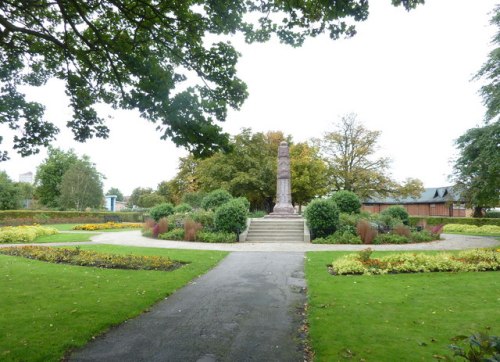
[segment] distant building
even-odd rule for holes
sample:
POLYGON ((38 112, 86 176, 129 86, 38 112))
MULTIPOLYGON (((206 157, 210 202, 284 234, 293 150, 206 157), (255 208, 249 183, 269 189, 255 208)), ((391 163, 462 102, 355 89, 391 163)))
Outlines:
POLYGON ((107 195, 105 196, 106 204, 106 209, 113 212, 116 211, 116 200, 117 196, 115 195, 107 195))
POLYGON ((385 209, 393 205, 400 205, 404 207, 411 216, 437 216, 466 217, 466 208, 458 193, 454 191, 452 186, 446 186, 448 187, 426 188, 419 197, 415 198, 410 197, 399 199, 387 197, 388 198, 380 198, 372 197, 363 201, 362 210, 374 213, 379 213, 385 209))
POLYGON ((32 172, 28 172, 19 175, 19 182, 23 182, 32 184, 34 179, 34 176, 32 172))

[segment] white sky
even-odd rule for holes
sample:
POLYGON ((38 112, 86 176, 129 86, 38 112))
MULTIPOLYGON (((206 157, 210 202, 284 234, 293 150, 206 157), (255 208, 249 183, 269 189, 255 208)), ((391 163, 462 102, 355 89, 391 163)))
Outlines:
MULTIPOLYGON (((367 21, 357 25, 358 33, 353 39, 333 41, 326 36, 307 40, 303 47, 296 49, 272 41, 265 44, 248 45, 234 39, 233 43, 242 54, 238 67, 239 77, 247 83, 250 95, 240 111, 230 111, 228 119, 222 126, 229 133, 236 134, 245 126, 257 131, 279 130, 292 135, 295 142, 321 136, 344 114, 354 112, 367 129, 382 131, 379 153, 392 158, 392 175, 400 181, 408 177, 420 178, 426 187, 449 185, 447 177, 451 172, 451 161, 455 154, 454 140, 468 129, 481 124, 485 110, 478 92, 480 82, 470 80, 485 61, 491 48, 491 40, 496 30, 488 24, 496 1, 432 0, 410 12, 392 7, 389 0, 370 2, 371 11, 367 21)), ((46 105, 46 116, 62 129, 55 146, 65 149, 74 148, 78 154, 87 154, 105 176, 105 192, 111 187, 117 187, 128 196, 135 187, 156 187, 158 183, 175 177, 179 157, 187 154, 169 141, 161 141, 154 125, 138 117, 137 113, 129 111, 116 111, 108 122, 112 135, 106 140, 91 140, 83 144, 73 141, 71 132, 64 126, 71 114, 63 88, 57 81, 51 81, 45 88, 26 91, 30 98, 46 105)), ((4 170, 17 182, 19 174, 30 171, 34 173, 46 154, 22 158, 10 149, 11 134, 2 124, 0 132, 5 136, 0 148, 9 150, 11 160, 0 163, 0 170, 4 170)))

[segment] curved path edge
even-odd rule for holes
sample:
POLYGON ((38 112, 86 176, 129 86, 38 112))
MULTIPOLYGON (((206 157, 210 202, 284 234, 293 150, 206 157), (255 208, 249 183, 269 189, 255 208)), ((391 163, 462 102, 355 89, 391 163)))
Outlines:
POLYGON ((102 234, 92 237, 92 241, 96 243, 120 245, 150 247, 184 249, 216 250, 229 251, 242 251, 253 252, 260 251, 279 252, 284 251, 295 252, 318 251, 358 251, 369 247, 375 250, 399 251, 406 250, 457 250, 473 248, 483 248, 500 246, 500 241, 489 237, 446 234, 442 235, 443 240, 423 243, 401 244, 364 245, 328 244, 296 243, 254 243, 248 242, 227 244, 160 240, 143 237, 139 231, 128 231, 130 232, 110 233, 102 234))

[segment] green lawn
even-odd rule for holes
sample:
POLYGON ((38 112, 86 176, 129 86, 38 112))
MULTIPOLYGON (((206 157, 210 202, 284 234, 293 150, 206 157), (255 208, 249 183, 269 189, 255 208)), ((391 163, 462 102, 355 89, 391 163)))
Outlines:
MULTIPOLYGON (((475 332, 486 331, 494 335, 500 335, 500 272, 464 273, 436 273, 371 276, 333 276, 328 273, 326 265, 347 252, 307 252, 306 275, 308 284, 310 336, 311 344, 316 356, 315 361, 434 361, 433 355, 452 355, 447 346, 452 343, 451 338, 458 335, 469 335, 475 332)), ((373 257, 384 254, 378 251, 373 257)))
POLYGON ((169 295, 194 278, 206 272, 226 256, 227 252, 211 251, 176 250, 97 245, 89 245, 80 247, 110 253, 131 253, 143 255, 160 255, 191 263, 171 272, 103 269, 46 263, 22 258, 0 255, 0 361, 57 361, 69 350, 83 345, 94 336, 146 310, 153 304, 169 295))
POLYGON ((96 234, 92 233, 59 233, 59 234, 40 236, 35 239, 33 243, 45 243, 66 242, 77 242, 90 241, 90 238, 96 234))
POLYGON ((70 224, 52 224, 42 225, 44 226, 53 227, 60 231, 72 231, 74 226, 80 225, 82 224, 72 223, 70 224))

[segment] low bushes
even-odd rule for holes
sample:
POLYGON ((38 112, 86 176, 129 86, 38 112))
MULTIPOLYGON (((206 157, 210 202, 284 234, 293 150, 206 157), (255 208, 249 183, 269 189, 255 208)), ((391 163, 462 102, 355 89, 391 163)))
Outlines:
POLYGON ((99 230, 122 229, 135 228, 142 228, 144 224, 140 223, 123 223, 107 222, 107 223, 85 224, 81 225, 77 225, 73 227, 73 230, 98 231, 99 230))
POLYGON ((219 232, 199 231, 197 234, 196 240, 201 242, 214 243, 231 243, 237 241, 237 236, 235 233, 219 232))
POLYGON ((314 239, 314 243, 319 244, 361 244, 363 243, 360 237, 351 233, 347 231, 344 232, 338 231, 324 238, 318 238, 314 239))
POLYGON ((187 213, 192 211, 193 209, 193 208, 190 204, 186 203, 182 203, 174 207, 174 213, 187 213))
POLYGON ((51 227, 47 227, 36 225, 31 226, 27 226, 5 227, 0 228, 0 243, 26 243, 33 242, 37 237, 47 235, 52 235, 60 232, 56 229, 51 227))
POLYGON ((500 218, 500 211, 492 210, 488 210, 490 211, 486 211, 485 216, 487 218, 500 218))
POLYGON ((453 232, 469 234, 493 235, 500 235, 500 226, 492 225, 485 225, 481 226, 461 224, 448 224, 443 227, 443 232, 453 232))
POLYGON ((409 223, 409 215, 405 208, 403 206, 397 205, 393 205, 395 206, 391 206, 384 210, 379 214, 383 215, 387 215, 395 219, 397 219, 401 221, 404 225, 408 225, 409 223))
POLYGON ((150 209, 149 213, 150 217, 151 217, 157 222, 162 218, 166 217, 173 214, 174 212, 174 206, 170 203, 162 203, 150 209))
POLYGON ((340 275, 351 274, 367 274, 408 273, 431 272, 485 271, 491 271, 500 270, 500 252, 496 250, 489 250, 475 249, 462 251, 457 254, 442 253, 436 254, 398 253, 390 254, 377 259, 370 258, 371 252, 370 248, 359 253, 349 254, 334 261, 331 266, 331 270, 332 274, 340 275))
POLYGON ((0 253, 8 255, 21 257, 54 263, 60 263, 83 266, 89 266, 102 268, 125 269, 148 270, 157 270, 168 271, 179 267, 183 263, 174 261, 166 257, 152 256, 123 255, 99 253, 91 250, 82 250, 78 247, 73 249, 44 247, 40 246, 24 246, 22 247, 15 247, 0 249, 0 253))
POLYGON ((179 228, 175 228, 163 234, 159 234, 158 237, 159 239, 168 240, 184 240, 184 236, 185 232, 184 229, 179 228))
POLYGON ((114 216, 118 215, 123 222, 143 222, 143 212, 84 212, 72 211, 22 210, 10 210, 0 212, 0 225, 16 225, 39 224, 77 223, 95 223, 102 222, 105 216, 114 216))
MULTIPOLYGON (((198 210, 186 212, 190 209, 190 205, 174 208, 177 212, 157 222, 149 220, 144 224, 142 233, 145 236, 168 240, 198 241, 205 242, 233 242, 237 241, 237 234, 246 228, 249 204, 248 200, 242 197, 233 199, 231 195, 228 201, 215 208, 215 211, 209 210, 198 210), (159 224, 164 220, 165 227, 160 230, 159 224)), ((227 191, 216 190, 205 197, 205 206, 210 205, 208 208, 212 208, 222 200, 227 199, 227 191)))
POLYGON ((232 195, 227 191, 223 189, 218 189, 209 193, 203 198, 201 203, 201 207, 206 210, 214 210, 232 199, 232 195))

